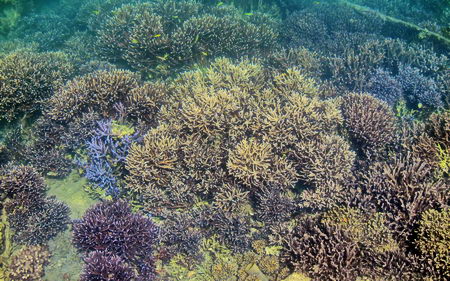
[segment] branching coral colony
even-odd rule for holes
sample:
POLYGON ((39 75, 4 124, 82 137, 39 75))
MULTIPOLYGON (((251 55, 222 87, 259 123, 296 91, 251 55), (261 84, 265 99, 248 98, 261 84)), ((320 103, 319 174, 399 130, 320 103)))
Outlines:
MULTIPOLYGON (((190 280, 198 281, 381 280, 448 280, 450 276, 450 205, 450 78, 446 27, 449 8, 436 11, 430 1, 344 1, 276 0, 256 1, 132 0, 61 0, 59 5, 28 15, 11 13, 6 23, 0 13, 0 33, 11 30, 0 45, 0 280, 45 280, 51 255, 59 256, 52 240, 70 225, 73 252, 77 252, 79 276, 60 275, 58 280, 109 281, 190 280), (72 223, 69 218, 69 207, 54 197, 49 197, 44 177, 64 177, 74 170, 87 181, 83 192, 99 201, 72 223), (377 12, 358 5, 380 8, 377 12)), ((0 8, 15 1, 0 1, 0 8)))

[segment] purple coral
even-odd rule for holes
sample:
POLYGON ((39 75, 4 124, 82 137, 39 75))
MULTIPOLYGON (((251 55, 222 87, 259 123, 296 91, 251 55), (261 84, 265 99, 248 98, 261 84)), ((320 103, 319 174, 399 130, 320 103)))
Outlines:
POLYGON ((110 253, 98 251, 94 251, 89 254, 85 259, 86 264, 80 279, 80 281, 113 281, 117 280, 124 281, 129 281, 134 280, 135 276, 133 269, 125 262, 118 256, 110 253))
POLYGON ((401 85, 408 99, 413 102, 418 103, 432 107, 439 108, 443 106, 441 92, 435 80, 424 76, 420 70, 416 68, 412 67, 408 65, 400 65, 398 74, 396 78, 401 85))
POLYGON ((369 79, 368 84, 368 89, 367 89, 369 93, 377 98, 386 102, 391 106, 395 104, 402 97, 403 93, 402 85, 400 83, 392 74, 392 73, 383 69, 379 68, 374 72, 369 79))
POLYGON ((88 161, 85 163, 79 163, 85 170, 85 175, 87 179, 107 192, 107 194, 116 197, 118 196, 120 192, 119 185, 115 176, 125 162, 126 156, 131 145, 131 143, 137 139, 137 134, 130 136, 126 136, 119 138, 114 137, 112 131, 112 120, 103 120, 98 122, 98 127, 94 132, 93 136, 86 143, 88 157, 88 161))
POLYGON ((106 251, 119 257, 124 261, 134 266, 141 276, 145 276, 149 281, 154 273, 153 265, 152 250, 156 237, 157 229, 151 220, 139 214, 132 213, 130 206, 125 201, 117 201, 115 202, 105 201, 94 206, 89 209, 81 220, 74 222, 73 229, 73 243, 81 252, 88 253, 98 251, 106 251))

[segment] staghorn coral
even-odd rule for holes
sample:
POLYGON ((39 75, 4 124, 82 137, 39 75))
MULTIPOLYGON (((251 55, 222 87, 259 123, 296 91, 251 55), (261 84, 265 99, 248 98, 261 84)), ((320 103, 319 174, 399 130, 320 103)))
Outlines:
POLYGON ((80 161, 79 165, 84 168, 86 178, 93 184, 104 190, 106 194, 117 198, 121 191, 119 182, 115 175, 119 174, 123 168, 125 160, 132 142, 138 138, 138 134, 134 132, 134 128, 129 128, 125 125, 121 125, 110 120, 102 120, 98 122, 98 126, 93 136, 86 144, 88 158, 86 162, 80 161), (121 131, 121 127, 126 129, 121 131))
POLYGON ((94 206, 87 210, 82 219, 74 222, 73 227, 73 243, 81 252, 86 253, 92 252, 96 250, 101 250, 109 252, 118 256, 125 261, 130 263, 139 262, 139 259, 144 259, 151 257, 153 244, 156 236, 156 228, 150 219, 138 214, 133 214, 130 208, 126 202, 122 201, 111 202, 105 201, 94 206))
POLYGON ((111 71, 99 71, 76 78, 68 83, 63 87, 48 101, 50 109, 46 112, 47 116, 53 120, 66 123, 81 115, 82 112, 95 111, 101 116, 105 118, 110 117, 114 104, 125 101, 132 89, 138 87, 139 79, 137 75, 129 71, 121 70, 115 70, 111 71))
POLYGON ((46 197, 45 193, 47 189, 43 179, 34 168, 27 166, 12 166, 8 169, 5 169, 0 177, 0 189, 3 196, 3 207, 8 216, 8 220, 12 230, 14 231, 13 240, 18 243, 32 245, 42 244, 53 238, 60 232, 65 230, 69 221, 69 210, 68 206, 52 197, 46 197))
POLYGON ((367 251, 373 252, 375 254, 396 251, 398 248, 393 238, 393 234, 386 224, 386 219, 384 213, 366 213, 359 209, 346 207, 334 207, 323 214, 322 218, 322 222, 329 225, 340 227, 345 230, 354 241, 360 243, 363 248, 367 251))
POLYGON ((165 104, 168 94, 167 85, 162 82, 158 82, 154 83, 144 83, 142 86, 132 89, 124 102, 124 105, 127 111, 127 117, 133 120, 137 120, 139 122, 145 122, 145 124, 152 125, 156 124, 156 117, 159 112, 160 108, 165 104))
POLYGON ((211 229, 211 233, 217 234, 219 241, 224 244, 235 252, 241 253, 249 249, 251 245, 250 244, 251 233, 250 229, 251 225, 250 224, 249 217, 244 214, 229 214, 222 211, 219 211, 212 214, 208 217, 208 221, 210 225, 211 229))
POLYGON ((445 112, 432 114, 425 122, 424 126, 418 130, 417 134, 413 139, 412 143, 408 145, 413 154, 417 157, 423 160, 436 169, 438 175, 444 176, 448 176, 450 163, 448 158, 450 154, 450 113, 446 110, 445 112))
POLYGON ((291 47, 297 47, 302 46, 325 54, 338 53, 362 43, 368 39, 376 37, 375 35, 379 34, 383 26, 383 21, 372 15, 359 13, 348 7, 338 3, 320 2, 309 6, 304 9, 291 13, 283 23, 282 36, 287 45, 291 47))
POLYGON ((302 73, 308 76, 315 78, 319 78, 323 75, 322 71, 323 71, 321 64, 321 57, 318 53, 311 51, 304 47, 297 48, 292 48, 277 50, 269 54, 263 61, 264 67, 274 72, 279 72, 283 73, 289 69, 296 68, 302 73))
POLYGON ((90 281, 94 280, 99 281, 109 281, 118 280, 129 281, 136 280, 134 270, 117 255, 106 252, 97 251, 93 251, 84 259, 85 265, 82 273, 80 279, 82 281, 90 281))
POLYGON ((403 90, 401 85, 398 80, 394 77, 390 71, 385 70, 381 68, 377 68, 373 74, 370 77, 368 81, 367 92, 379 99, 387 103, 392 106, 393 105, 400 100, 403 95, 403 90))
POLYGON ((269 143, 261 143, 254 139, 247 140, 243 139, 229 155, 227 166, 231 175, 248 186, 256 186, 264 184, 279 184, 283 186, 288 186, 293 184, 296 180, 296 172, 289 162, 284 158, 277 157, 272 151, 272 149, 269 143))
POLYGON ((450 247, 450 213, 448 209, 441 210, 441 211, 430 209, 422 213, 422 214, 417 231, 417 237, 415 242, 422 255, 424 256, 426 260, 435 270, 433 279, 439 280, 443 280, 450 277, 450 255, 449 251, 450 247))
POLYGON ((288 233, 284 240, 285 240, 283 256, 290 265, 300 272, 304 272, 314 279, 320 280, 325 278, 329 280, 354 280, 363 273, 364 269, 363 264, 363 251, 356 242, 354 242, 346 231, 339 227, 321 222, 318 218, 306 217, 295 228, 292 232, 288 233))
POLYGON ((74 67, 70 59, 65 53, 57 52, 38 53, 30 50, 22 49, 0 56, 0 78, 2 82, 0 84, 0 120, 12 121, 20 115, 24 114, 28 114, 41 109, 53 92, 65 82, 74 72, 74 67))
MULTIPOLYGON (((27 166, 16 166, 2 172, 0 179, 0 189, 2 196, 7 198, 18 199, 22 202, 19 203, 24 203, 30 206, 34 203, 34 199, 43 197, 47 189, 47 188, 42 177, 38 174, 34 168, 27 166)), ((20 206, 20 210, 26 206, 20 206)))
POLYGON ((296 143, 293 149, 290 153, 298 173, 300 180, 307 184, 315 187, 323 185, 330 182, 339 183, 343 183, 348 179, 355 160, 355 153, 351 151, 348 143, 342 138, 338 136, 330 136, 324 135, 312 140, 303 141, 296 143))
POLYGON ((97 47, 101 55, 109 59, 149 73, 169 74, 167 71, 169 67, 201 61, 211 56, 215 57, 225 55, 233 57, 262 52, 274 46, 277 36, 276 27, 277 23, 264 14, 256 13, 250 18, 242 17, 232 6, 210 8, 193 1, 157 1, 153 3, 141 3, 124 5, 111 13, 105 21, 96 31, 99 39, 97 47))
POLYGON ((296 202, 292 195, 288 194, 282 192, 283 188, 276 186, 269 186, 267 187, 262 187, 255 196, 254 205, 255 203, 255 209, 256 219, 257 219, 263 222, 267 225, 274 225, 288 220, 292 217, 294 212, 296 209, 296 202))
POLYGON ((52 197, 49 197, 44 199, 34 198, 34 200, 38 202, 39 206, 34 209, 30 210, 25 213, 11 211, 8 218, 14 233, 13 240, 23 244, 34 245, 43 244, 57 236, 61 232, 67 229, 70 220, 69 216, 70 210, 68 206, 52 197))
POLYGON ((396 158, 389 163, 377 162, 371 165, 365 175, 361 175, 358 183, 359 193, 353 198, 349 197, 351 204, 373 212, 382 212, 386 214, 386 220, 390 229, 395 233, 394 237, 401 247, 411 247, 411 245, 414 229, 418 222, 422 213, 429 209, 439 209, 445 207, 448 202, 449 195, 447 185, 441 181, 435 181, 433 178, 433 167, 409 154, 407 154, 396 158))
POLYGON ((164 213, 165 220, 163 220, 160 226, 161 230, 159 234, 160 244, 158 246, 166 251, 168 256, 173 256, 177 253, 179 253, 187 255, 193 259, 201 258, 198 253, 200 245, 201 239, 203 239, 205 235, 202 228, 204 224, 206 211, 202 208, 196 208, 188 212, 181 212, 173 211, 164 213))
POLYGON ((249 204, 249 191, 244 191, 241 185, 237 184, 233 184, 225 183, 223 187, 219 189, 215 195, 214 200, 214 206, 222 211, 231 213, 243 211, 245 208, 245 206, 249 204))
POLYGON ((8 267, 9 280, 16 281, 29 281, 40 280, 44 277, 45 271, 45 267, 49 262, 50 254, 47 246, 28 246, 23 248, 19 251, 12 257, 11 262, 8 267))
POLYGON ((401 64, 399 68, 399 72, 397 76, 397 79, 402 87, 407 99, 414 104, 420 104, 434 108, 439 108, 443 106, 442 98, 442 94, 439 88, 437 83, 432 79, 423 75, 419 69, 406 65, 401 64))
POLYGON ((345 126, 349 132, 351 140, 355 143, 365 156, 369 156, 370 154, 384 149, 389 145, 393 143, 396 130, 395 118, 393 113, 387 104, 373 97, 366 94, 349 94, 343 98, 342 105, 341 107, 345 126))

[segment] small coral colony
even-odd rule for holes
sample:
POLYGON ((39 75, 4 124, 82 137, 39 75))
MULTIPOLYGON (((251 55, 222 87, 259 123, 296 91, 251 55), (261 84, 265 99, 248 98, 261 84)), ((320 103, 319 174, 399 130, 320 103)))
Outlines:
POLYGON ((45 277, 51 256, 59 249, 48 248, 58 236, 67 232, 80 267, 79 276, 61 276, 56 281, 235 280, 259 281, 330 280, 450 280, 450 77, 448 53, 450 49, 450 3, 444 0, 266 1, 159 0, 149 1, 109 0, 54 1, 0 0, 0 32, 4 35, 0 45, 0 187, 1 204, 0 244, 0 280, 56 280, 45 277), (74 173, 86 182, 82 191, 96 201, 78 217, 72 217, 72 205, 49 193, 48 179, 66 179, 74 173))

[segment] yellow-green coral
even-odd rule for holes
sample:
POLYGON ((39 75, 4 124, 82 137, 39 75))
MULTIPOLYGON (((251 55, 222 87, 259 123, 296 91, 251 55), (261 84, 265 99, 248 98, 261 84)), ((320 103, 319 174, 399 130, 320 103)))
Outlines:
POLYGON ((335 208, 325 213, 322 222, 329 225, 338 226, 348 232, 352 239, 367 246, 370 249, 376 252, 392 251, 398 248, 386 224, 384 215, 380 213, 367 214, 358 209, 345 207, 341 207, 339 208, 335 208))
POLYGON ((114 137, 121 138, 128 135, 129 136, 133 135, 135 133, 135 129, 134 128, 124 124, 121 124, 115 120, 113 120, 111 126, 111 132, 114 137))
POLYGON ((0 0, 0 34, 6 34, 15 27, 17 23, 20 18, 29 8, 33 6, 35 0, 0 0))
POLYGON ((422 217, 419 223, 419 227, 417 231, 418 238, 416 241, 417 246, 422 254, 436 269, 443 277, 450 278, 450 210, 446 209, 440 211, 431 209, 422 214, 422 217))
POLYGON ((263 240, 256 240, 252 243, 254 247, 259 249, 259 253, 248 251, 241 254, 234 254, 217 240, 215 236, 203 239, 200 248, 200 252, 203 256, 203 260, 199 263, 193 264, 186 255, 177 255, 172 258, 170 262, 162 267, 162 277, 171 280, 216 281, 221 281, 225 280, 234 281, 238 281, 243 280, 248 281, 255 280, 262 281, 277 280, 286 274, 286 269, 281 269, 281 260, 276 256, 263 254, 263 250, 267 242, 263 240))

